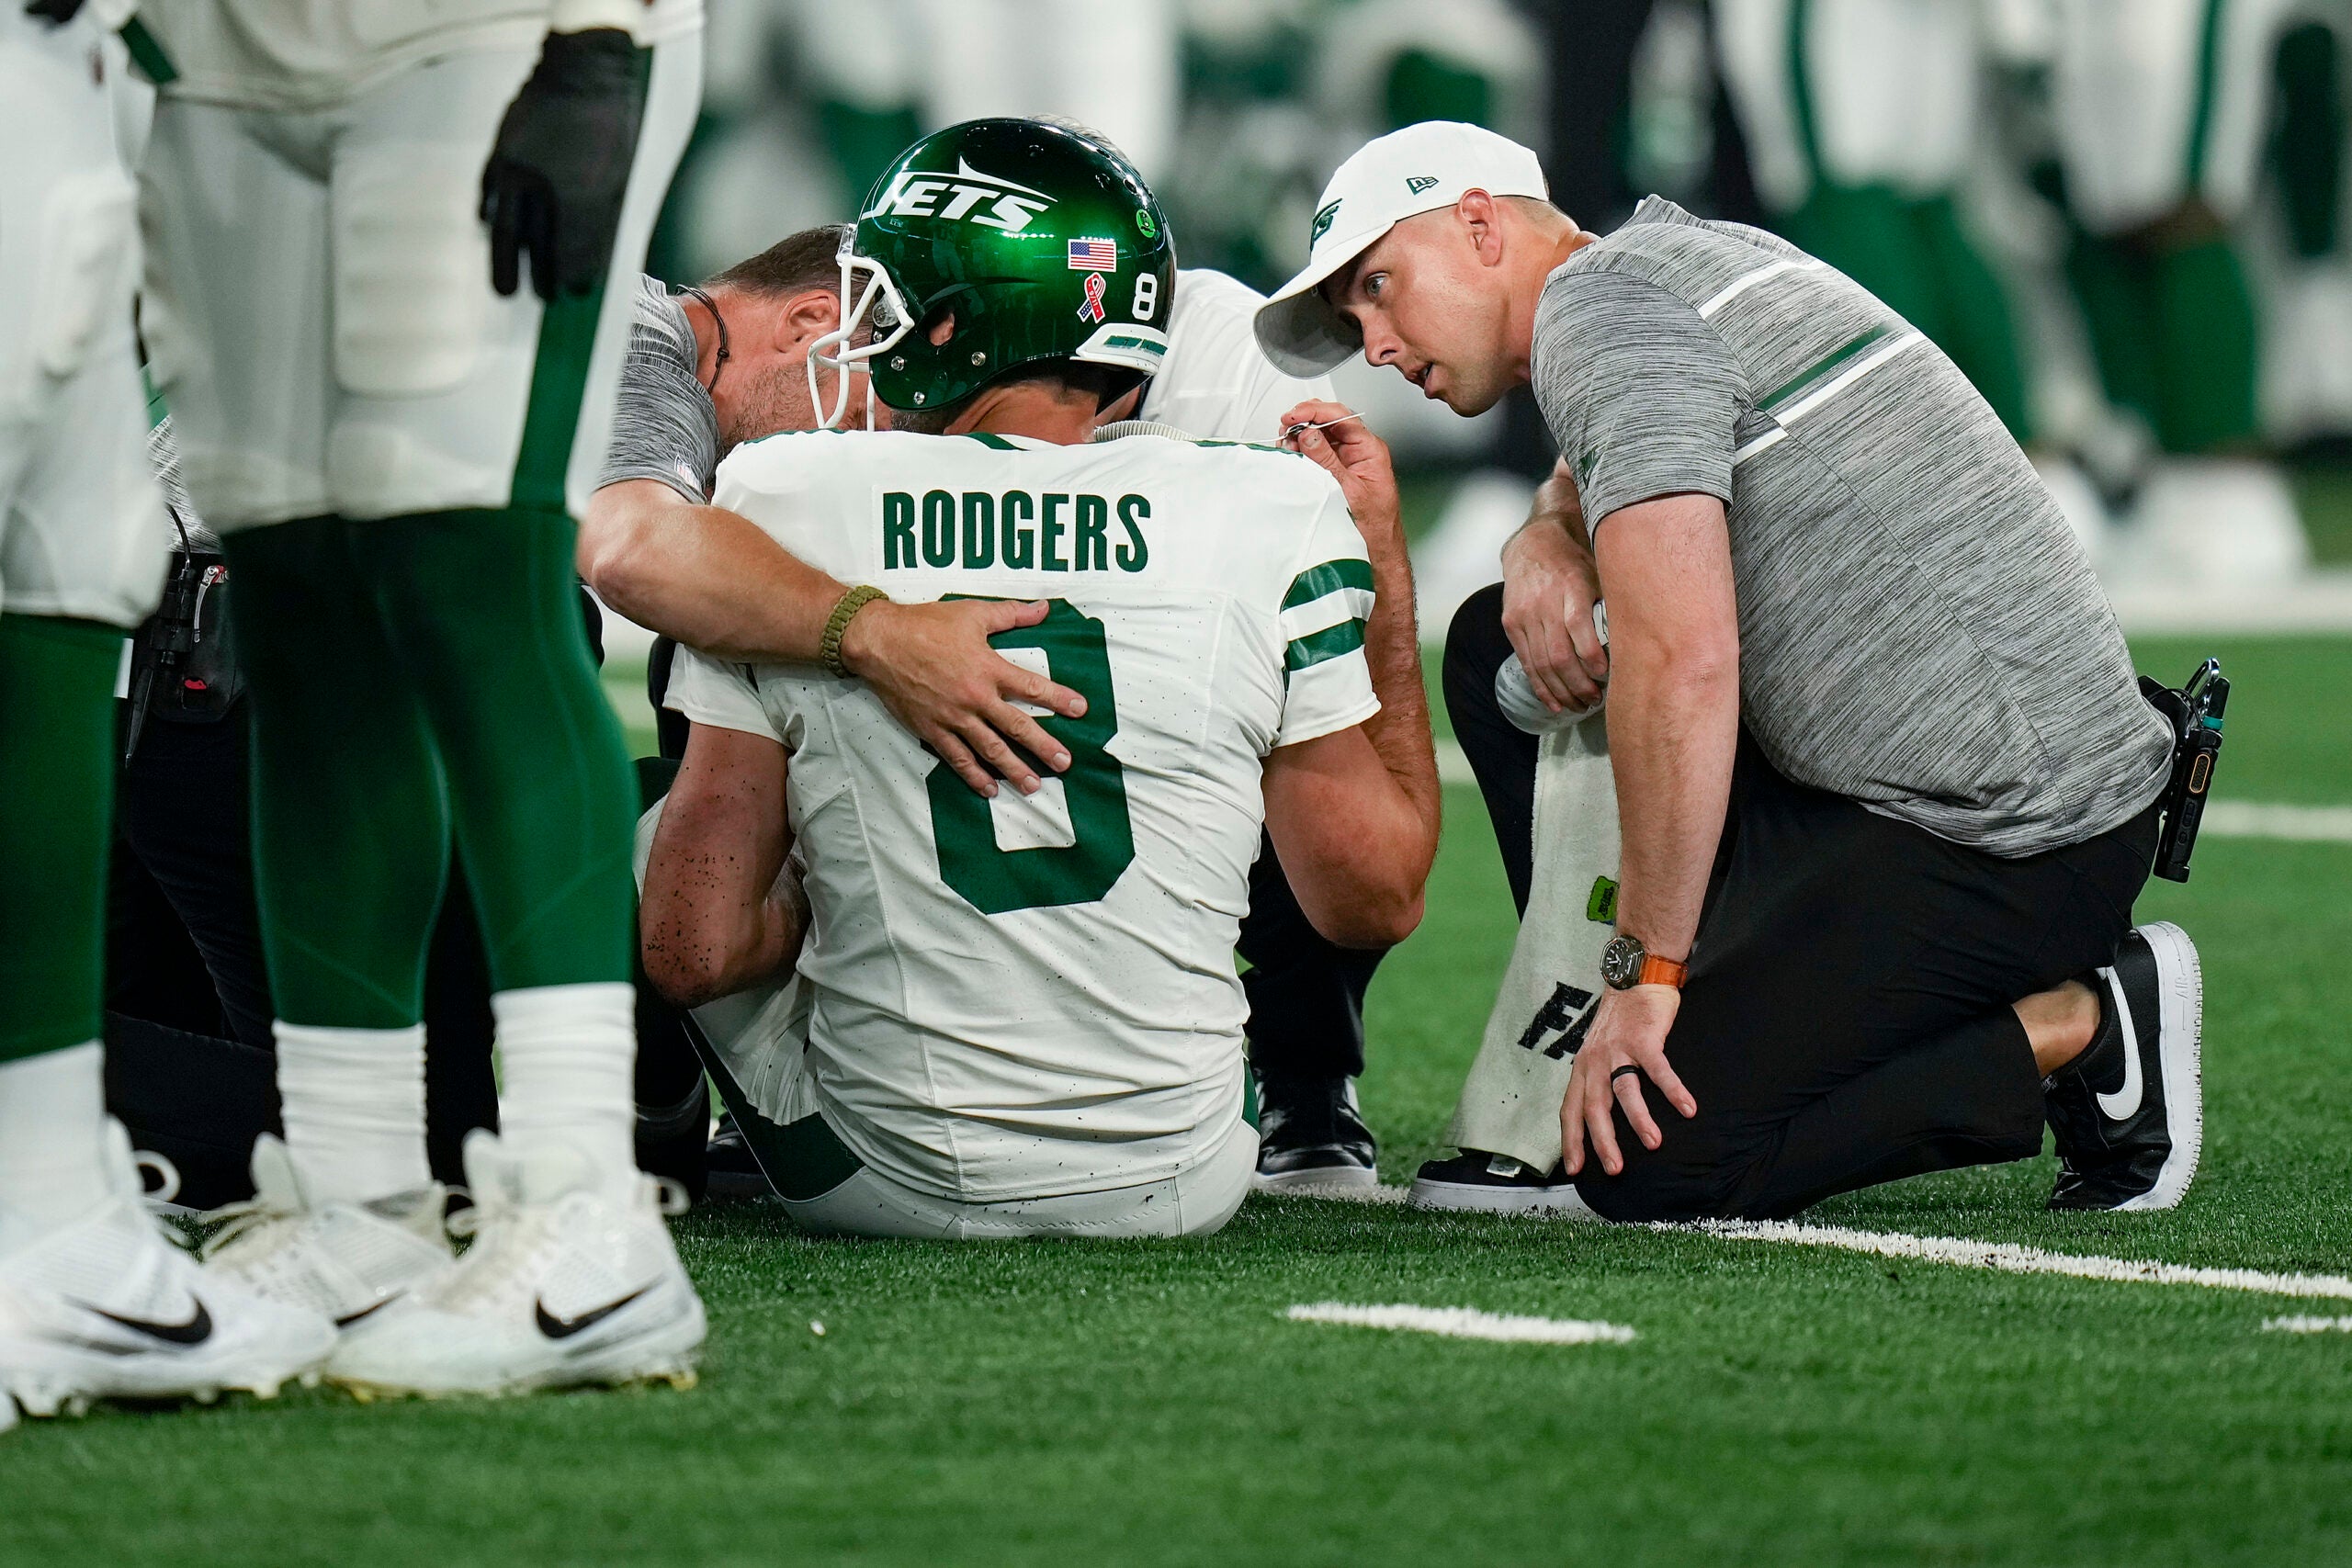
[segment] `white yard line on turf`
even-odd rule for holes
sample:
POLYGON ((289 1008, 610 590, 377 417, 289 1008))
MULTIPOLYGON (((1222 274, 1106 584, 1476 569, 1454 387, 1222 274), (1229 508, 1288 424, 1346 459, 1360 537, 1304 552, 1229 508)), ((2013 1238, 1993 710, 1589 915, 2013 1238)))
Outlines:
MULTIPOLYGON (((2333 1275, 2283 1274, 2240 1269, 2199 1268, 2151 1260, 2058 1253, 2018 1244, 1774 1222, 1722 1220, 1657 1224, 1648 1228, 1702 1235, 1724 1240, 1773 1242, 2009 1273, 2054 1275, 2096 1280, 2177 1285, 2302 1298, 2352 1300, 2352 1278, 2333 1275)), ((1403 1204, 1410 1189, 1401 1183, 1367 1188, 1298 1190, 1274 1195, 1384 1204, 1403 1204)), ((2266 1322, 2265 1328, 2293 1332, 2352 1331, 2352 1316, 2335 1318, 2287 1317, 2266 1322)), ((1569 1218, 1564 1214, 1518 1216, 1533 1222, 1569 1218)), ((1589 1217, 1576 1217, 1575 1224, 1606 1224, 1589 1217)))
MULTIPOLYGON (((2290 841, 2352 843, 2352 807, 2288 805, 2219 798, 2209 803, 2199 830, 2218 838, 2252 838, 2290 841)), ((1436 743, 1436 759, 1442 783, 1472 786, 1476 781, 1465 754, 1455 741, 1442 739, 1436 743)))
POLYGON ((2334 1332, 2352 1333, 2352 1316, 2325 1317, 2311 1316, 2284 1316, 2267 1320, 2262 1325, 2264 1330, 2301 1334, 2319 1334, 2334 1332))
POLYGON ((2223 837, 2255 838, 2312 842, 2352 842, 2352 807, 2265 804, 2217 798, 2208 805, 2199 830, 2223 837))
POLYGON ((1626 1343, 1637 1337, 1634 1328, 1597 1321, 1562 1320, 1532 1316, 1499 1314, 1466 1307, 1436 1308, 1408 1304, 1360 1304, 1330 1302, 1290 1306, 1285 1315, 1292 1321, 1427 1333, 1452 1337, 1503 1342, 1557 1344, 1626 1343))
POLYGON ((1774 1222, 1713 1221, 1665 1228, 1688 1229, 1724 1239, 1776 1242, 2014 1273, 2046 1274, 2100 1280, 2183 1285, 2294 1297, 2352 1300, 2352 1280, 2339 1276, 2268 1273, 2251 1269, 2196 1268, 2148 1260, 2054 1253, 2020 1245, 1774 1222))

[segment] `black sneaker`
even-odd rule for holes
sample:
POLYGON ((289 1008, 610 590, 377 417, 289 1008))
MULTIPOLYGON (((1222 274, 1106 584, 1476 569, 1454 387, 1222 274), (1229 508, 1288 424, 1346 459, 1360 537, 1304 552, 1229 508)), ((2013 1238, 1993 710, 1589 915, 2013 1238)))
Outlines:
POLYGON ((688 1094, 673 1106, 661 1107, 637 1106, 634 1140, 636 1159, 639 1170, 673 1180, 684 1190, 691 1203, 702 1201, 707 1191, 706 1144, 709 1134, 709 1098, 706 1080, 697 1075, 688 1094))
POLYGON ((1591 1215, 1560 1161, 1544 1172, 1510 1156, 1474 1149, 1463 1149, 1454 1158, 1423 1163, 1406 1200, 1409 1206, 1432 1210, 1515 1214, 1572 1213, 1591 1215))
POLYGON ((2177 1206, 2195 1172, 2201 1149, 2201 973, 2195 947, 2179 926, 2159 921, 2131 931, 2119 946, 2112 967, 2098 972, 2101 1014, 2099 1032, 2084 1054, 2044 1081, 2046 1116, 2055 1135, 2061 1170, 2048 1207, 2063 1210, 2163 1210, 2177 1206))
POLYGON ((744 1201, 768 1198, 774 1190, 731 1112, 723 1113, 709 1138, 707 1149, 707 1190, 710 1199, 725 1201, 744 1201))
POLYGON ((1264 1192, 1296 1192, 1335 1188, 1361 1190, 1377 1186, 1377 1143, 1360 1115, 1352 1079, 1284 1079, 1259 1078, 1260 1144, 1255 1187, 1264 1192))

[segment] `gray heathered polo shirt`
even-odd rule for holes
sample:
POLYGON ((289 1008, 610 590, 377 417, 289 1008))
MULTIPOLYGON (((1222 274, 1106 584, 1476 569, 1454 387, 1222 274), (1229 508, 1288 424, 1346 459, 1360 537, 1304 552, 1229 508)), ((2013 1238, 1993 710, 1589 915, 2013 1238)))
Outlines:
POLYGON ((1780 239, 1741 225, 1705 221, 1653 197, 1617 231, 1577 251, 1549 279, 1537 310, 1532 374, 1537 397, 1597 528, 1619 509, 1668 493, 1706 492, 1725 502, 1738 605, 1743 720, 1771 762, 1788 776, 1965 845, 2013 858, 2080 842, 2132 818, 2162 790, 2171 752, 2165 723, 2144 702, 2113 615, 2070 528, 2021 451, 1951 360, 1870 293, 1780 239))
POLYGON ((710 395, 697 378, 698 349, 683 308, 661 281, 641 277, 618 389, 613 429, 598 487, 635 479, 654 479, 669 485, 692 504, 704 504, 709 497, 718 458, 717 416, 710 395))

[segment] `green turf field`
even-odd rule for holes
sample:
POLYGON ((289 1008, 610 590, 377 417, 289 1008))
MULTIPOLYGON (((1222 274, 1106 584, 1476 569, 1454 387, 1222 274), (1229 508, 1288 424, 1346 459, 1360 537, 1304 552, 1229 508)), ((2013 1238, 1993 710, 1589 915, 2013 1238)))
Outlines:
MULTIPOLYGON (((1395 1207, 1253 1199, 1225 1235, 1204 1244, 919 1245, 800 1241, 756 1206, 695 1214, 680 1228, 713 1320, 703 1386, 482 1404, 358 1405, 333 1393, 28 1425, 0 1439, 0 1557, 29 1562, 1197 1563, 2312 1563, 2352 1560, 2352 1336, 2264 1333, 2273 1314, 2352 1312, 2352 1305, 2162 1285, 2021 1277, 1686 1234, 1424 1216, 1395 1207), (1329 1300, 1467 1307, 1629 1325, 1634 1343, 1575 1347, 1498 1345, 1286 1322, 1286 1306, 1329 1300)), ((1811 1217, 1857 1227, 2023 1241, 2064 1252, 2336 1274, 2352 1267, 2352 846, 2209 840, 2189 888, 2157 885, 2142 911, 2183 921, 2206 956, 2210 1133, 2202 1174, 2177 1213, 2100 1218, 2043 1213, 2050 1161, 1933 1179, 1838 1201, 1811 1217)), ((1386 1143, 1386 1179, 1406 1179, 1442 1128, 1505 958, 1512 916, 1476 795, 1456 788, 1426 926, 1385 968, 1374 997, 1366 1110, 1386 1143)), ((2222 644, 2237 679, 2222 793, 2258 800, 2352 805, 2352 641, 2222 644)), ((2143 666, 2177 682, 2201 646, 2142 646, 2143 666)))

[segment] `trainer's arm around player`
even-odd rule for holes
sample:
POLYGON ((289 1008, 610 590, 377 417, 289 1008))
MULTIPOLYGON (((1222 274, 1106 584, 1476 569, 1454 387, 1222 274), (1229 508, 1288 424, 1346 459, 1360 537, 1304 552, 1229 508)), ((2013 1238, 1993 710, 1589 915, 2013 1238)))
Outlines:
MULTIPOLYGON (((706 503, 718 459, 738 444, 820 423, 816 404, 838 371, 808 376, 808 350, 840 322, 836 228, 824 227, 792 235, 678 298, 650 281, 640 291, 605 469, 580 525, 576 564, 582 578, 622 615, 685 646, 750 661, 817 663, 829 622, 849 586, 796 558, 744 517, 706 503)), ((1003 658, 987 644, 990 634, 1037 623, 1044 606, 975 602, 903 605, 878 599, 856 609, 840 636, 842 660, 973 789, 992 795, 1001 777, 1028 794, 1040 786, 1023 752, 1059 771, 1069 759, 1018 705, 1024 703, 1075 717, 1085 710, 1078 694, 1003 658)))
POLYGON ((1362 725, 1271 752, 1262 776, 1268 831, 1301 906, 1317 931, 1342 946, 1385 947, 1403 941, 1419 924, 1440 826, 1440 793, 1418 645, 1410 571, 1388 448, 1338 404, 1309 401, 1297 406, 1284 419, 1285 427, 1344 420, 1329 429, 1306 428, 1288 443, 1338 479, 1372 562, 1374 602, 1365 630, 1365 652, 1380 711, 1362 725))

